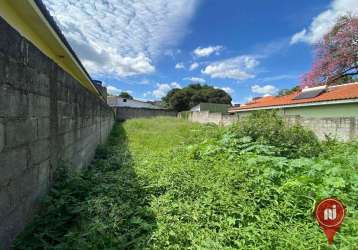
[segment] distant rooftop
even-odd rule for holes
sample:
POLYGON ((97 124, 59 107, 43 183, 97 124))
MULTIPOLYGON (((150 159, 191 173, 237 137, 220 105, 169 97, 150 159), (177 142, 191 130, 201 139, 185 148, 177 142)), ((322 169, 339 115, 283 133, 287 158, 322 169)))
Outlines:
POLYGON ((298 91, 288 95, 282 96, 268 96, 253 100, 249 102, 238 107, 234 107, 228 112, 238 112, 250 110, 266 109, 275 108, 285 107, 300 106, 305 106, 311 104, 317 104, 315 105, 323 104, 328 104, 340 102, 358 102, 358 82, 340 85, 330 86, 322 86, 310 88, 306 88, 301 91, 298 91))
POLYGON ((151 103, 133 99, 118 97, 120 96, 108 96, 107 99, 107 104, 112 107, 124 107, 139 108, 158 109, 163 109, 162 107, 155 105, 151 104, 151 103))

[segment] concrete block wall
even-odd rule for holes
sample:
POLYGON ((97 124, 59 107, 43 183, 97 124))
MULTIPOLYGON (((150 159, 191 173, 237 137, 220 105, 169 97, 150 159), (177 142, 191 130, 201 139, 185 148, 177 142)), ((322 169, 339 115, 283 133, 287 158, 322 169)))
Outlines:
POLYGON ((238 121, 238 116, 236 115, 231 115, 223 114, 222 116, 221 125, 226 126, 230 125, 238 121))
POLYGON ((235 115, 231 115, 219 113, 212 113, 208 111, 201 111, 199 112, 186 112, 185 116, 183 113, 183 115, 179 113, 178 117, 180 118, 182 117, 192 122, 196 122, 205 124, 206 123, 213 123, 218 125, 225 126, 232 124, 237 121, 238 121, 238 117, 235 115))
POLYGON ((140 108, 120 107, 116 107, 118 108, 114 108, 116 113, 116 119, 119 121, 123 121, 128 119, 139 118, 147 118, 159 116, 170 116, 175 117, 177 116, 177 112, 175 111, 163 109, 156 109, 140 108))
POLYGON ((297 123, 311 130, 316 134, 319 139, 324 140, 328 136, 336 139, 340 141, 349 141, 358 139, 358 117, 338 117, 316 118, 297 116, 286 116, 285 119, 289 124, 293 124, 297 123))
POLYGON ((97 145, 105 141, 111 130, 114 120, 114 114, 111 108, 100 99, 83 87, 73 78, 59 67, 0 18, 0 161, 0 248, 7 249, 16 235, 21 232, 36 210, 39 200, 47 191, 51 184, 54 172, 60 162, 64 162, 75 169, 80 169, 85 166, 91 161, 97 145))

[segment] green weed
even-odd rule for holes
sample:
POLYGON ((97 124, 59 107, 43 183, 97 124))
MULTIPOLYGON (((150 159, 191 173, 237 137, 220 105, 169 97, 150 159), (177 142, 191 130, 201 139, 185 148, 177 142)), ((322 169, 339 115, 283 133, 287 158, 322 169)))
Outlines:
POLYGON ((43 205, 38 217, 16 241, 14 249, 357 249, 358 231, 358 142, 340 143, 333 141, 320 144, 312 134, 300 127, 290 129, 276 117, 270 118, 265 115, 253 117, 256 128, 250 129, 248 124, 224 128, 196 124, 173 118, 137 119, 116 125, 107 145, 99 148, 94 163, 82 174, 60 178, 43 205), (314 219, 313 212, 315 205, 319 200, 329 196, 338 196, 347 207, 347 216, 332 248, 328 248, 326 238, 314 219), (263 126, 265 118, 270 130, 260 133, 259 124, 263 126), (276 137, 287 140, 280 144, 276 137))

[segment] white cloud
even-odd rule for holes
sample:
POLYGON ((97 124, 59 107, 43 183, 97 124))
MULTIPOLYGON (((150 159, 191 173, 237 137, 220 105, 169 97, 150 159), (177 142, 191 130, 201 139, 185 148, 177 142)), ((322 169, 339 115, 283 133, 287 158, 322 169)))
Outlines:
POLYGON ((200 65, 196 62, 195 62, 191 64, 189 69, 191 70, 189 71, 192 71, 198 68, 199 66, 200 65))
POLYGON ((175 65, 175 69, 184 69, 185 67, 183 63, 178 63, 175 65))
POLYGON ((200 57, 207 57, 214 53, 216 53, 218 56, 219 52, 223 49, 223 46, 208 46, 210 47, 203 48, 199 47, 194 50, 193 52, 195 56, 200 57))
POLYGON ((99 74, 112 75, 116 77, 125 77, 134 75, 149 74, 155 71, 153 60, 165 53, 166 49, 173 47, 184 37, 189 22, 197 7, 199 0, 183 0, 179 1, 157 0, 146 1, 140 0, 125 1, 111 0, 101 0, 95 1, 79 0, 75 1, 71 0, 43 0, 58 23, 69 42, 91 74, 99 74))
POLYGON ((229 94, 233 94, 234 92, 234 90, 232 88, 228 87, 222 87, 224 88, 220 88, 229 94))
POLYGON ((191 82, 192 83, 199 83, 203 84, 206 83, 206 80, 202 78, 196 77, 187 77, 183 79, 186 80, 187 80, 191 82))
POLYGON ((153 96, 156 98, 161 98, 165 96, 171 89, 176 88, 181 88, 181 87, 177 82, 173 82, 171 83, 159 83, 157 84, 157 88, 151 92, 147 92, 145 97, 149 96, 153 96))
POLYGON ((225 91, 226 93, 230 94, 230 95, 234 93, 234 90, 232 88, 228 87, 219 87, 215 86, 216 89, 221 89, 225 91))
POLYGON ((110 85, 108 87, 107 85, 107 90, 108 94, 113 95, 119 95, 122 91, 122 90, 117 88, 117 87, 110 85))
POLYGON ((254 85, 251 87, 251 91, 254 93, 266 96, 268 96, 276 94, 278 91, 278 90, 275 86, 271 85, 260 86, 258 85, 254 85))
POLYGON ((112 85, 103 85, 106 86, 108 94, 111 95, 118 95, 122 92, 126 92, 132 95, 133 93, 133 91, 129 90, 123 90, 116 87, 112 85))
MULTIPOLYGON (((291 39, 290 44, 294 44, 302 41, 309 42, 310 42, 308 37, 306 28, 303 29, 303 30, 294 34, 291 39)), ((311 44, 313 42, 312 40, 311 44)), ((311 35, 312 37, 312 34, 311 35)))
POLYGON ((259 65, 259 61, 253 56, 248 55, 240 56, 220 61, 218 61, 208 65, 202 72, 203 73, 209 75, 213 78, 226 78, 240 80, 244 80, 254 78, 255 74, 253 72, 254 68, 259 65))
POLYGON ((315 17, 309 27, 302 30, 302 31, 298 32, 292 36, 291 41, 291 45, 299 42, 313 43, 317 42, 326 34, 330 31, 335 24, 338 18, 349 13, 358 15, 358 4, 357 0, 334 0, 331 4, 329 8, 315 17))

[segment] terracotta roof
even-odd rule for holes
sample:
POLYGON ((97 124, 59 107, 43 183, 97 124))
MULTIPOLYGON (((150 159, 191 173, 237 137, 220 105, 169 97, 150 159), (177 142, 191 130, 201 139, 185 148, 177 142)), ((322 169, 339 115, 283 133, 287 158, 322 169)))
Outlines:
POLYGON ((243 111, 248 109, 265 108, 279 106, 286 106, 303 104, 314 103, 324 102, 345 100, 352 99, 358 99, 358 82, 356 83, 351 83, 347 84, 328 87, 326 91, 316 97, 304 99, 294 100, 293 98, 297 96, 300 92, 300 91, 284 96, 274 97, 276 96, 271 96, 263 97, 259 99, 253 100, 239 107, 232 108, 229 112, 236 112, 243 111))

